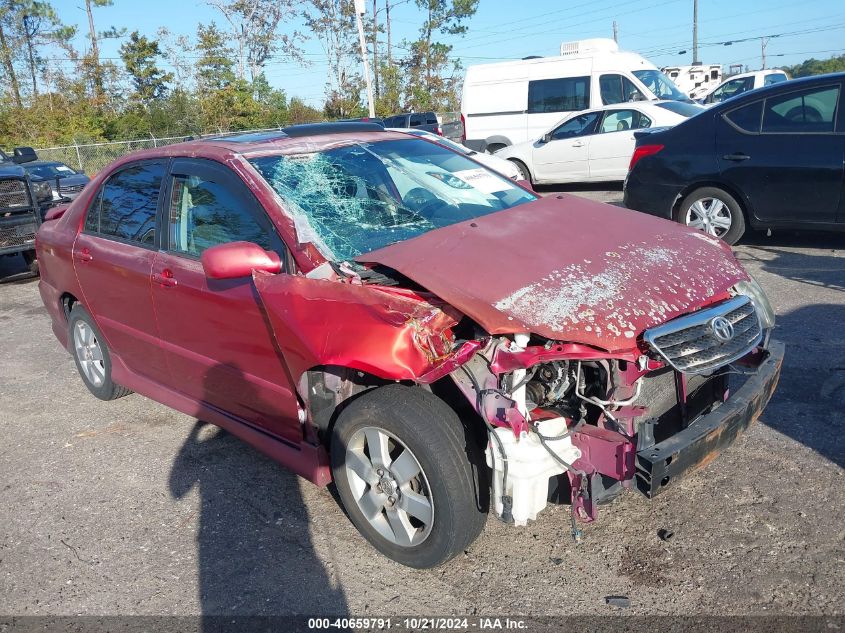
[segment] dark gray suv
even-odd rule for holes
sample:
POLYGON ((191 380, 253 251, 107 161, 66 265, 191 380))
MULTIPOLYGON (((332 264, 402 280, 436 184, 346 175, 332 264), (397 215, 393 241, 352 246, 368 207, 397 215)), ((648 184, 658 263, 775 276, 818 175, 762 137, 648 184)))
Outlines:
POLYGON ((405 113, 391 116, 384 119, 384 128, 406 128, 419 129, 443 136, 443 131, 434 112, 422 112, 420 113, 405 113))

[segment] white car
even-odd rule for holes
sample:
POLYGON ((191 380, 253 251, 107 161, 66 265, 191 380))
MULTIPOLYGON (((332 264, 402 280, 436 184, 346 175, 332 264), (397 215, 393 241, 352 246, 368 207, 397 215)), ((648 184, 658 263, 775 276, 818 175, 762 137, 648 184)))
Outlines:
POLYGON ((775 69, 743 73, 731 76, 713 89, 699 98, 700 102, 706 105, 711 105, 748 91, 788 80, 789 76, 782 70, 775 69))
POLYGON ((514 163, 494 155, 478 152, 456 143, 444 137, 422 130, 402 128, 385 128, 391 131, 396 131, 421 137, 437 143, 443 146, 470 157, 486 167, 515 180, 521 180, 520 173, 514 163))
POLYGON ((699 105, 674 101, 652 101, 616 104, 573 114, 561 121, 539 139, 518 144, 499 150, 495 155, 513 162, 521 173, 520 178, 539 184, 601 181, 622 181, 626 176, 635 145, 634 131, 638 129, 673 126, 705 110, 699 105))

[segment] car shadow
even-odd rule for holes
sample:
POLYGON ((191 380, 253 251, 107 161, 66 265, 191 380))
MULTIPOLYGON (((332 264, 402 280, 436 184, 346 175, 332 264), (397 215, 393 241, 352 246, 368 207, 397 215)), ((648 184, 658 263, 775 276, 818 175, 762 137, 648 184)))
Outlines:
POLYGON ((30 272, 22 256, 17 254, 12 256, 0 256, 0 284, 14 284, 31 282, 38 279, 37 275, 30 272))
POLYGON ((790 280, 817 287, 845 291, 845 258, 831 256, 829 252, 845 250, 845 234, 837 233, 781 233, 768 237, 761 233, 746 234, 740 243, 739 256, 741 261, 756 261, 763 271, 790 280), (791 248, 801 250, 792 251, 791 248))
MULTIPOLYGON (((300 491, 300 481, 297 476, 224 430, 198 420, 189 433, 172 465, 169 480, 170 493, 176 499, 182 499, 195 488, 199 497, 197 514, 198 586, 204 632, 224 630, 227 625, 247 624, 245 617, 259 617, 316 614, 323 616, 348 614, 347 601, 341 588, 332 580, 313 545, 309 515, 300 491)), ((253 406, 261 411, 261 396, 251 392, 253 406)), ((216 383, 208 378, 220 369, 214 366, 206 375, 205 385, 216 383)), ((243 380, 239 386, 248 389, 249 382, 243 380)), ((231 368, 227 367, 225 374, 231 378, 231 368)))
POLYGON ((617 191, 621 192, 623 189, 623 181, 610 181, 608 182, 567 183, 561 184, 553 184, 549 185, 541 184, 534 185, 534 189, 539 193, 573 192, 588 192, 593 191, 597 192, 612 191, 617 191))

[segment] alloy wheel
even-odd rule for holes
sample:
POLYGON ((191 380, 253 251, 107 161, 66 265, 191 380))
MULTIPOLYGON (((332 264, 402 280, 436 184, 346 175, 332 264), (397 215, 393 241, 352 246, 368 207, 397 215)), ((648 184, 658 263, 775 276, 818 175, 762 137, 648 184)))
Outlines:
POLYGON ((95 334, 91 327, 80 319, 73 328, 73 338, 76 355, 85 378, 93 387, 99 387, 103 384, 105 377, 105 366, 103 352, 95 334))
POLYGON ((408 547, 418 545, 428 537, 432 529, 434 517, 434 506, 427 478, 413 452, 391 433, 376 427, 362 427, 354 433, 347 445, 344 468, 349 486, 359 509, 366 519, 381 536, 393 544, 408 547))

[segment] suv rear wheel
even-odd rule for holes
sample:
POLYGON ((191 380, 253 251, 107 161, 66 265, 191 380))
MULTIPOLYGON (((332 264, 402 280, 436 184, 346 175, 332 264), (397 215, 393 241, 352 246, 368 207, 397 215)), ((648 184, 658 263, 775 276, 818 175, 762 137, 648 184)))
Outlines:
POLYGON ((376 549, 399 563, 416 568, 430 568, 449 560, 475 540, 485 525, 486 513, 476 497, 479 486, 468 457, 473 451, 459 418, 444 402, 429 392, 402 385, 388 385, 362 395, 343 410, 333 429, 331 447, 333 477, 340 497, 353 524, 376 549))

